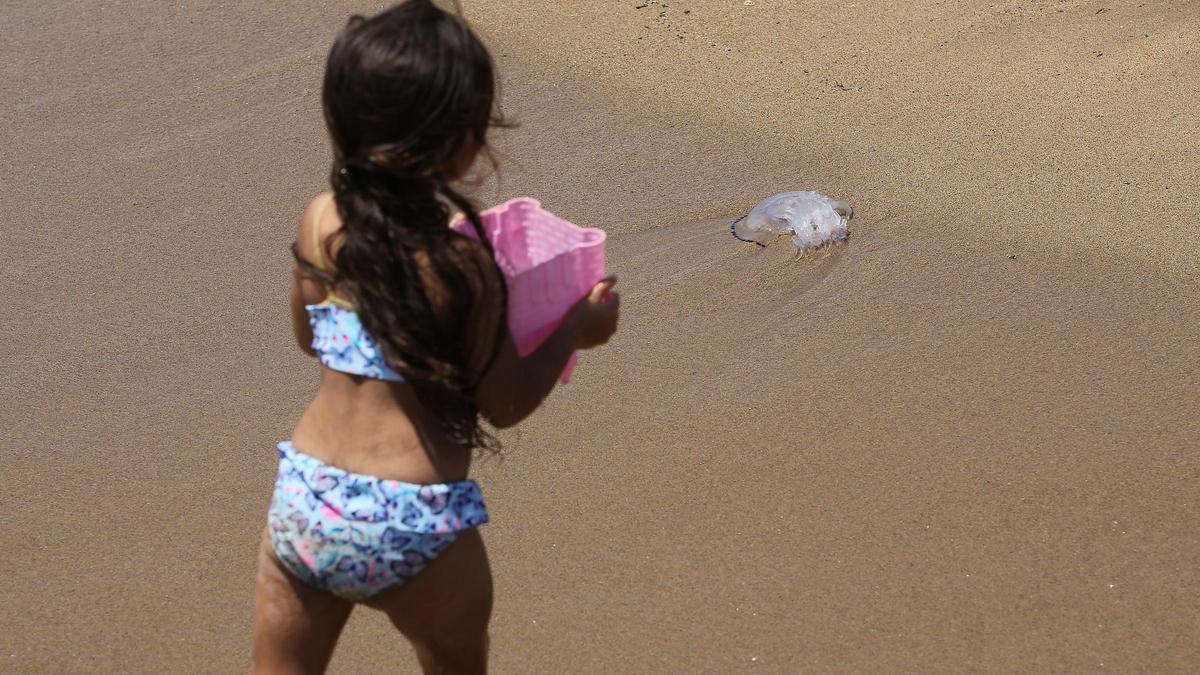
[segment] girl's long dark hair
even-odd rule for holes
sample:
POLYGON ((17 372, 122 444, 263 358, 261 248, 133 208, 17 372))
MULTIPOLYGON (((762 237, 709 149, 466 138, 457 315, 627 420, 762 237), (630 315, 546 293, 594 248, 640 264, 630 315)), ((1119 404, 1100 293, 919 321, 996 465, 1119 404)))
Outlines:
POLYGON ((389 362, 412 385, 451 441, 462 446, 497 449, 495 438, 481 427, 474 395, 477 384, 468 362, 467 321, 475 289, 479 288, 477 257, 448 225, 452 207, 464 212, 490 254, 474 204, 450 186, 478 151, 486 151, 486 132, 493 123, 494 68, 488 51, 459 17, 446 13, 427 0, 409 0, 371 18, 353 16, 329 52, 323 88, 324 115, 335 153, 330 177, 341 224, 333 273, 325 272, 296 255, 302 269, 328 283, 353 303, 365 328, 379 342, 389 362), (430 295, 440 298, 436 314, 430 295), (440 288, 427 288, 431 275, 440 288))

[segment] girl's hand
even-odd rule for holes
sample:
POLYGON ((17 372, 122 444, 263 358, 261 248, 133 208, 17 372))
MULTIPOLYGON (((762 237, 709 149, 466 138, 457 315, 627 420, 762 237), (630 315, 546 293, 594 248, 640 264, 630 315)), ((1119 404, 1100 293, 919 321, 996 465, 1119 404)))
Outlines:
POLYGON ((572 309, 573 319, 578 322, 579 329, 576 346, 579 349, 588 349, 604 345, 616 331, 619 317, 620 298, 618 293, 611 291, 617 282, 616 276, 609 276, 595 285, 586 297, 580 300, 572 309))

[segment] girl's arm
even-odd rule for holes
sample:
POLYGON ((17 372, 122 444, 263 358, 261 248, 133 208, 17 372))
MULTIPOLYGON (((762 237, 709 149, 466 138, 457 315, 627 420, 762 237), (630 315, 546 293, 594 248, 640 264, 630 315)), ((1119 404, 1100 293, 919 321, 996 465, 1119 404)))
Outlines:
POLYGON ((553 389, 571 355, 575 350, 592 348, 606 343, 616 329, 619 315, 619 295, 611 290, 617 281, 610 277, 596 285, 589 294, 573 307, 558 330, 534 352, 523 358, 519 357, 507 326, 501 327, 502 342, 495 359, 485 373, 477 390, 476 401, 485 417, 497 428, 512 427, 533 413, 553 389))
MULTIPOLYGON (((306 305, 320 303, 325 299, 326 290, 321 282, 304 272, 294 260, 290 294, 291 317, 294 335, 300 349, 310 356, 317 356, 312 346, 313 336, 306 305)), ((324 193, 312 200, 302 216, 296 241, 296 252, 308 261, 321 260, 315 249, 320 239, 317 218, 329 198, 328 193, 324 193)))
POLYGON ((298 269, 293 271, 293 276, 291 285, 290 296, 291 317, 294 335, 300 349, 310 356, 318 356, 312 346, 313 335, 306 307, 307 303, 302 287, 306 279, 298 269))

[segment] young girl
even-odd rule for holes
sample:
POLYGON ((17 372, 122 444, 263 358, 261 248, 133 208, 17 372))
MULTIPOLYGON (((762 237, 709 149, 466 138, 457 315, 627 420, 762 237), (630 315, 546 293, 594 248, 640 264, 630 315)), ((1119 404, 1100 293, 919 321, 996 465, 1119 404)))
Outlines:
POLYGON ((474 449, 495 449, 495 441, 480 425, 481 415, 497 427, 510 427, 530 415, 548 394, 573 351, 603 345, 616 330, 619 301, 611 278, 599 284, 570 311, 561 329, 529 357, 518 358, 505 318, 505 287, 472 204, 452 187, 485 148, 492 117, 494 78, 490 55, 463 22, 425 0, 410 0, 373 18, 353 17, 330 50, 323 90, 324 113, 333 148, 332 192, 317 196, 304 213, 293 249, 297 265, 291 295, 294 328, 300 347, 321 362, 321 386, 287 442, 279 443, 280 468, 259 557, 253 665, 257 672, 323 672, 340 632, 356 603, 383 611, 413 645, 425 672, 485 671, 492 582, 484 546, 476 528, 489 520, 479 486, 466 478, 474 449), (462 212, 476 228, 479 240, 456 234, 448 225, 453 212, 462 212))

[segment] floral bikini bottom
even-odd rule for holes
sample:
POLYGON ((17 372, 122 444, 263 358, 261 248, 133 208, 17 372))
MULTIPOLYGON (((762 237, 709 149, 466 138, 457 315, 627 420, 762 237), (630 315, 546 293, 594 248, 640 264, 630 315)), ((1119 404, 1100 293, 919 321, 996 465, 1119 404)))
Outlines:
POLYGON ((488 515, 479 486, 471 480, 443 484, 419 485, 346 472, 298 451, 290 442, 278 443, 281 462, 268 517, 269 535, 276 556, 286 569, 303 581, 348 600, 359 601, 414 577, 456 539, 457 532, 488 523, 488 515))

